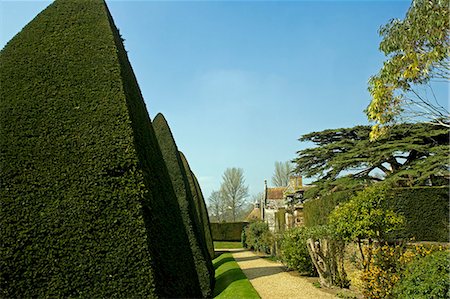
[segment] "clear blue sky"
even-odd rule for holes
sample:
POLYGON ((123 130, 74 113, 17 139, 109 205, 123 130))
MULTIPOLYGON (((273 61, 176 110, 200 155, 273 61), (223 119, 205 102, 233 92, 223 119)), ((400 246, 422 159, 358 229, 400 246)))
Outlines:
MULTIPOLYGON (((293 160, 297 151, 308 146, 297 141, 300 136, 309 132, 368 123, 363 111, 371 100, 367 91, 367 79, 379 70, 385 57, 377 50, 380 40, 377 30, 392 18, 403 18, 409 6, 410 1, 369 1, 211 2, 124 1, 107 1, 115 22, 125 40, 125 45, 151 117, 161 112, 166 116, 180 149, 185 153, 202 187, 205 197, 220 186, 222 174, 227 167, 243 167, 250 194, 262 192, 265 178, 270 182, 275 161, 293 160)), ((38 2, 0 1, 0 48, 50 2, 46 1, 38 2)))

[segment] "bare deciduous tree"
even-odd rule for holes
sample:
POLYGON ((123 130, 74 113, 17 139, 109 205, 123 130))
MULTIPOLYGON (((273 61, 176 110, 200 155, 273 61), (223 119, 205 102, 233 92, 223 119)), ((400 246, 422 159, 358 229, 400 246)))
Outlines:
POLYGON ((226 219, 226 204, 223 197, 221 192, 219 191, 212 191, 212 192, 208 200, 209 202, 209 206, 208 210, 210 214, 211 220, 219 222, 225 221, 226 219))
POLYGON ((223 180, 220 191, 227 205, 227 207, 231 212, 233 221, 236 221, 236 217, 238 216, 240 210, 246 203, 245 199, 248 195, 248 186, 245 185, 245 181, 242 168, 227 168, 224 173, 222 177, 223 180))
POLYGON ((279 161, 275 162, 275 169, 274 173, 272 177, 272 183, 276 186, 283 187, 288 185, 289 183, 289 177, 292 172, 293 168, 292 164, 288 161, 284 162, 277 162, 279 161))

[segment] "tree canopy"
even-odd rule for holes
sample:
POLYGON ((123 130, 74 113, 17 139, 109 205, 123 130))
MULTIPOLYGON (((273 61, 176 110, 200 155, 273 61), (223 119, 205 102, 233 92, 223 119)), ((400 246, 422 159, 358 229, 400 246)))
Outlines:
POLYGON ((402 115, 409 118, 417 117, 449 127, 449 111, 442 103, 448 99, 437 99, 429 82, 438 81, 447 83, 450 78, 449 41, 449 0, 413 0, 404 20, 394 19, 382 27, 379 32, 383 39, 380 44, 380 50, 388 57, 377 75, 371 77, 369 81, 369 89, 372 99, 366 111, 368 118, 378 123, 372 128, 371 137, 376 138, 382 134, 386 125, 391 125, 402 115))
POLYGON ((387 180, 396 185, 407 185, 442 184, 438 179, 449 175, 449 163, 448 159, 449 143, 448 131, 447 127, 423 123, 416 124, 401 124, 393 126, 389 133, 372 142, 369 140, 370 126, 358 126, 351 128, 331 129, 303 135, 299 140, 304 142, 308 141, 314 143, 316 147, 305 149, 297 152, 298 156, 295 160, 296 166, 296 172, 305 176, 317 178, 316 185, 321 185, 322 189, 344 188, 343 189, 353 188, 358 185, 368 185, 376 181, 387 180))

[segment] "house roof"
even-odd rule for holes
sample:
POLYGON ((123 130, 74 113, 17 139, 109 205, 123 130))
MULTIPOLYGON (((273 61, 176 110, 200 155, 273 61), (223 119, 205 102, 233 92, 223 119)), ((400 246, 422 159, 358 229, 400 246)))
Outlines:
POLYGON ((286 188, 287 187, 274 187, 272 188, 267 188, 267 199, 270 200, 283 200, 284 198, 283 193, 286 188))
POLYGON ((247 221, 257 220, 261 219, 261 212, 260 208, 254 208, 246 218, 247 221))

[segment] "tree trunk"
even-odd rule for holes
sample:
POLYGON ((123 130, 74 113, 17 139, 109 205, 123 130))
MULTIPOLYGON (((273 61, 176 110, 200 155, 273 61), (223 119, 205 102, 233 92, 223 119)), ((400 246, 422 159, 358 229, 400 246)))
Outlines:
POLYGON ((307 248, 314 265, 319 275, 320 284, 325 287, 337 286, 342 287, 348 287, 348 281, 347 279, 343 261, 345 247, 343 243, 338 243, 339 241, 325 238, 318 240, 310 239, 307 240, 307 248))
MULTIPOLYGON (((310 238, 307 241, 307 245, 310 256, 317 271, 319 275, 319 281, 321 286, 328 287, 332 287, 332 279, 330 271, 329 264, 325 255, 326 249, 322 248, 320 242, 310 238)), ((322 242, 324 247, 326 247, 326 242, 322 242)))

